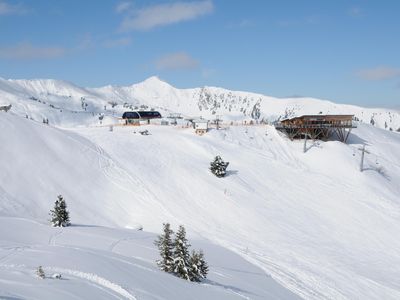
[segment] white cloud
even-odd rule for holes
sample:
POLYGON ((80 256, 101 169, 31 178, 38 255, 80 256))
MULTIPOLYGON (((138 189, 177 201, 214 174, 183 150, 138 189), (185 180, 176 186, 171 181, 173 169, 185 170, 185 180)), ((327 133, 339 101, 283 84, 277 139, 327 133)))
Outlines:
POLYGON ((132 43, 132 39, 129 37, 121 37, 123 38, 114 39, 110 39, 103 42, 103 46, 107 48, 111 48, 127 46, 131 44, 132 43))
POLYGON ((129 14, 124 19, 120 27, 121 31, 142 30, 148 30, 155 27, 167 25, 195 19, 201 16, 212 13, 214 9, 213 4, 211 0, 203 0, 205 1, 183 2, 167 3, 150 6, 137 10, 131 10, 129 14))
POLYGON ((21 60, 44 59, 49 59, 56 58, 64 56, 67 52, 65 48, 59 47, 42 47, 34 46, 29 43, 23 43, 16 46, 10 47, 0 47, 0 59, 10 59, 21 60))
POLYGON ((379 67, 368 69, 361 70, 357 72, 357 75, 361 78, 365 80, 381 80, 390 79, 398 77, 400 77, 400 69, 398 68, 389 67, 383 66, 379 66, 379 67))
POLYGON ((158 59, 155 63, 156 68, 159 70, 183 70, 194 69, 198 67, 199 65, 198 61, 191 57, 191 56, 184 52, 176 52, 178 53, 174 53, 168 54, 158 59))
POLYGON ((26 10, 22 5, 18 4, 11 4, 5 1, 1 0, 0 1, 0 15, 15 14, 22 14, 26 12, 26 10))
POLYGON ((130 10, 132 6, 132 3, 130 2, 123 2, 119 3, 115 8, 115 11, 118 13, 122 13, 130 10))

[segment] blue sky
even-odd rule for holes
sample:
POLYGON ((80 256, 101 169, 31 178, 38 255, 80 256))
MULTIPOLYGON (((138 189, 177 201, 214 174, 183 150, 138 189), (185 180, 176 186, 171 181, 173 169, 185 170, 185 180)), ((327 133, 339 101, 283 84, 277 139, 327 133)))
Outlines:
POLYGON ((400 107, 400 1, 334 0, 329 1, 293 0, 212 0, 170 1, 136 0, 132 1, 94 0, 34 0, 0 0, 0 78, 51 78, 67 80, 82 86, 127 85, 138 82, 155 75, 180 88, 208 85, 255 92, 278 97, 293 96, 309 96, 365 106, 400 107))

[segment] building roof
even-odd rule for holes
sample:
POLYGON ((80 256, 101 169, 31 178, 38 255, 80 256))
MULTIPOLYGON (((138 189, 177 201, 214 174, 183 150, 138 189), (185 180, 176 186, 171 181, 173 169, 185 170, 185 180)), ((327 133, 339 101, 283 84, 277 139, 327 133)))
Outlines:
POLYGON ((208 123, 209 121, 205 119, 196 119, 192 121, 195 123, 208 123))
POLYGON ((162 117, 160 113, 157 111, 126 111, 128 112, 124 112, 122 116, 123 119, 147 119, 160 118, 162 117))
POLYGON ((342 114, 328 114, 324 115, 320 114, 315 114, 317 115, 305 115, 297 116, 289 118, 286 118, 281 121, 283 121, 299 119, 352 119, 354 115, 342 114))

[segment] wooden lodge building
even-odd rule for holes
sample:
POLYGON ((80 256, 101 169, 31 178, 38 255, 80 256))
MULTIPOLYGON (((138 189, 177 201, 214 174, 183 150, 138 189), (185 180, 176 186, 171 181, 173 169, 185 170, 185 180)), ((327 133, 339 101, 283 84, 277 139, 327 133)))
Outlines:
POLYGON ((306 138, 326 140, 330 138, 334 133, 340 141, 345 143, 347 140, 352 128, 356 128, 353 122, 354 115, 302 115, 304 116, 295 117, 282 120, 275 125, 276 129, 284 133, 292 140, 296 138, 306 138))

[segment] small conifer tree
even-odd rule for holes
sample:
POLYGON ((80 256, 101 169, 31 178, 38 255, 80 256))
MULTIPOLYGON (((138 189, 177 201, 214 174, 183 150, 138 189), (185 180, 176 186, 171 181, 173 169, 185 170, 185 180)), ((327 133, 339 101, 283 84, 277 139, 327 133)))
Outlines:
POLYGON ((52 225, 55 227, 65 227, 70 225, 69 213, 67 210, 67 206, 65 200, 62 196, 63 195, 59 195, 57 200, 55 202, 54 209, 50 211, 51 221, 52 225))
POLYGON ((198 251, 200 252, 192 251, 190 258, 190 273, 189 273, 191 282, 192 281, 199 282, 206 278, 208 273, 208 266, 204 258, 204 254, 202 250, 198 251))
POLYGON ((159 235, 157 240, 153 243, 158 247, 161 258, 161 259, 156 261, 159 268, 163 271, 171 273, 174 271, 173 246, 174 247, 173 241, 172 239, 173 231, 170 227, 170 223, 164 223, 163 226, 163 234, 159 235))
POLYGON ((36 274, 39 278, 44 279, 45 279, 45 274, 43 269, 42 266, 39 266, 36 271, 36 274))
POLYGON ((214 159, 214 161, 210 163, 210 169, 213 174, 218 177, 224 177, 226 174, 226 170, 229 164, 229 162, 224 162, 220 156, 216 156, 214 159))
POLYGON ((201 278, 200 267, 199 269, 200 263, 199 258, 199 254, 193 250, 191 254, 189 262, 190 268, 189 276, 191 281, 198 282, 200 281, 202 277, 201 278))
POLYGON ((186 238, 186 231, 184 226, 180 225, 178 231, 175 236, 174 247, 174 256, 173 254, 174 262, 174 269, 173 271, 175 275, 183 279, 190 281, 190 256, 189 249, 190 245, 186 238))
POLYGON ((198 266, 200 275, 202 279, 206 279, 208 272, 208 265, 205 260, 203 251, 201 250, 200 249, 198 256, 198 266))
POLYGON ((156 261, 161 270, 171 273, 180 278, 190 281, 199 282, 206 278, 208 271, 208 266, 204 258, 204 254, 202 250, 198 252, 194 251, 190 254, 189 251, 190 245, 186 237, 186 231, 183 225, 179 226, 178 232, 175 235, 174 241, 172 241, 173 231, 170 227, 170 223, 163 223, 163 234, 159 235, 154 244, 158 247, 161 259, 156 261))

